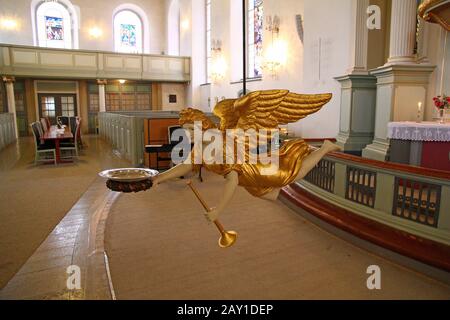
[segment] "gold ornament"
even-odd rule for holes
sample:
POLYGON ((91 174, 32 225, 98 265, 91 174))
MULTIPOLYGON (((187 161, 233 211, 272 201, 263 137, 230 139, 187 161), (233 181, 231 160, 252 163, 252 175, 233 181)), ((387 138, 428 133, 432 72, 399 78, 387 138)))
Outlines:
MULTIPOLYGON (((254 130, 258 131, 262 129, 277 129, 279 125, 295 122, 307 116, 320 110, 331 98, 332 94, 298 94, 292 93, 287 90, 269 90, 253 92, 239 99, 230 99, 219 102, 212 112, 221 119, 219 128, 225 136, 225 130, 230 129, 254 130)), ((278 152, 279 160, 279 168, 271 175, 261 173, 270 169, 271 164, 264 164, 260 163, 252 164, 246 161, 242 164, 214 164, 203 163, 201 166, 217 174, 225 176, 234 171, 238 173, 239 185, 245 188, 248 192, 257 197, 261 197, 275 190, 290 184, 296 180, 302 167, 302 160, 312 152, 304 139, 293 139, 282 145, 278 152)), ((189 108, 180 113, 180 124, 184 125, 196 121, 202 121, 203 130, 212 128, 214 124, 204 113, 199 110, 189 108)), ((192 155, 192 163, 195 171, 199 170, 200 165, 193 163, 195 157, 192 155)), ((248 159, 248 143, 246 143, 246 159, 248 159)), ((224 148, 224 157, 226 152, 224 148)))

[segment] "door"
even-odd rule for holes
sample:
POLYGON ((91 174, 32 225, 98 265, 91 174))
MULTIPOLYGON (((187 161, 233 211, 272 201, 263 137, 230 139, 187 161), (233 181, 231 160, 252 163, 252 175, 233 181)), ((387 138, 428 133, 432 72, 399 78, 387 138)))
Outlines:
POLYGON ((40 93, 39 96, 39 111, 40 117, 48 117, 51 123, 52 124, 56 124, 56 118, 59 116, 64 116, 71 117, 77 115, 76 100, 76 94, 52 94, 40 93))

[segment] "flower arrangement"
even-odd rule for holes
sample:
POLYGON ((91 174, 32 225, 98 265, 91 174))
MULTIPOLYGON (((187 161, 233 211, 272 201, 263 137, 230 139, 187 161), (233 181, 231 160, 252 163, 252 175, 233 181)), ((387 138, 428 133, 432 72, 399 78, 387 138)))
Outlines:
POLYGON ((439 109, 448 109, 449 107, 450 101, 450 97, 444 95, 442 96, 438 96, 433 98, 434 105, 439 109))

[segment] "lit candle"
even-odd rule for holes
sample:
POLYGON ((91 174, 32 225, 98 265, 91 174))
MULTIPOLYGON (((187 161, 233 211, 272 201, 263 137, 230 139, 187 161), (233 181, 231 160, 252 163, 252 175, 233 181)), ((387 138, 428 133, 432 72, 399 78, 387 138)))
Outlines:
POLYGON ((421 120, 422 103, 423 102, 419 102, 418 105, 417 121, 418 122, 422 121, 421 120))

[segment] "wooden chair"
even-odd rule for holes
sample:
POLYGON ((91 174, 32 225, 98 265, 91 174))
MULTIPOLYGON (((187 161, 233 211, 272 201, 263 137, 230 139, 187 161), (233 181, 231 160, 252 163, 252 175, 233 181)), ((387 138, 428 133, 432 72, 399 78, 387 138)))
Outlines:
POLYGON ((37 122, 35 122, 31 124, 31 125, 35 143, 35 165, 39 162, 47 162, 52 161, 56 166, 56 152, 55 148, 48 144, 42 143, 41 142, 41 137, 39 125, 41 125, 37 122))
POLYGON ((48 131, 50 129, 50 125, 48 123, 48 119, 42 118, 41 117, 40 122, 42 126, 43 130, 44 133, 48 131))
POLYGON ((61 157, 62 159, 71 158, 78 158, 79 154, 78 155, 79 144, 78 146, 79 140, 79 133, 81 126, 81 122, 78 122, 77 124, 73 142, 65 142, 61 143, 60 147, 61 157), (67 156, 63 153, 69 151, 71 155, 67 156))

